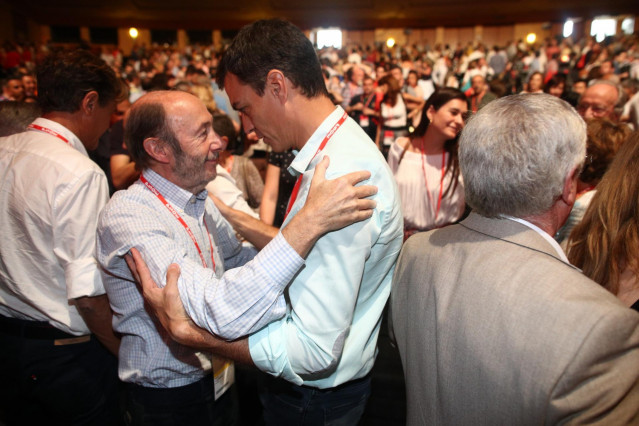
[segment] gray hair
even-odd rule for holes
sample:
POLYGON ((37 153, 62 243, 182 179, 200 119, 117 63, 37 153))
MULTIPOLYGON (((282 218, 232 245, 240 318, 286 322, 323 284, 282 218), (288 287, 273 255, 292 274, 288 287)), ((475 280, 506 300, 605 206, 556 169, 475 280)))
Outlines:
POLYGON ((466 125, 460 136, 459 155, 460 167, 464 182, 467 203, 480 214, 487 217, 511 216, 520 218, 544 213, 549 210, 557 198, 562 194, 565 180, 572 169, 583 164, 586 151, 586 124, 574 109, 563 100, 546 94, 521 94, 501 98, 490 103, 478 112, 466 125))
POLYGON ((588 87, 601 84, 610 86, 615 88, 617 92, 617 100, 614 106, 614 112, 617 116, 617 118, 621 117, 625 104, 627 100, 626 93, 623 89, 621 85, 609 80, 601 79, 596 79, 589 82, 588 87))

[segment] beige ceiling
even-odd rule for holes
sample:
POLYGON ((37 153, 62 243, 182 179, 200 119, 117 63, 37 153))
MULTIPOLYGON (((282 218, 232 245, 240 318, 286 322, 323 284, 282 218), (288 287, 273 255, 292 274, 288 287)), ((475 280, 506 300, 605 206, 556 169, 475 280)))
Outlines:
POLYGON ((402 28, 424 28, 442 26, 502 25, 527 22, 560 22, 569 17, 580 17, 588 19, 601 14, 639 14, 639 0, 406 0, 225 0, 4 0, 19 14, 30 18, 41 24, 58 25, 111 26, 136 26, 148 28, 219 29, 236 29, 249 22, 260 18, 281 17, 291 20, 302 28, 321 26, 339 26, 345 29, 402 28))

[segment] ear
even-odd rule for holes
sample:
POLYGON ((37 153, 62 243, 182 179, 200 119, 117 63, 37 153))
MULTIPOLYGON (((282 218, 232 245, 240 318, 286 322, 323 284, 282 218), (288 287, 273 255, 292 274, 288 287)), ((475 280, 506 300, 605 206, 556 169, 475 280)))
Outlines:
POLYGON ((96 112, 99 105, 99 94, 95 91, 89 91, 83 98, 81 102, 81 108, 83 112, 87 115, 92 116, 96 112))
POLYGON ((283 103, 287 100, 288 92, 287 80, 283 73, 280 70, 274 69, 267 74, 265 86, 265 94, 268 94, 274 97, 283 103))
POLYGON ((570 171, 566 177, 561 198, 566 204, 570 206, 574 205, 576 200, 577 186, 577 182, 579 174, 579 168, 575 167, 570 171))
POLYGON ((164 143, 157 138, 146 138, 143 142, 143 146, 148 155, 156 161, 160 163, 169 164, 171 156, 170 149, 165 142, 164 143))
POLYGON ((229 141, 228 136, 220 136, 220 138, 223 144, 223 146, 222 150, 226 150, 229 141))
POLYGON ((427 117, 430 122, 432 122, 433 117, 435 113, 436 112, 434 107, 432 106, 434 105, 430 105, 426 112, 427 117))

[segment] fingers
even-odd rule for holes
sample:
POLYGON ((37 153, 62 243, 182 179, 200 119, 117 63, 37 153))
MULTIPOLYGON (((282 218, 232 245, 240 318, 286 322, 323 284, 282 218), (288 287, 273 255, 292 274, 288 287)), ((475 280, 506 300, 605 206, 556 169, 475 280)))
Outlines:
POLYGON ((370 185, 361 185, 363 186, 358 186, 354 187, 355 195, 358 198, 364 198, 372 196, 378 193, 378 189, 376 186, 370 185))
POLYGON ((136 266, 136 262, 133 256, 134 254, 137 258, 141 258, 138 249, 132 248, 124 257, 126 263, 129 268, 134 279, 138 283, 140 283, 140 277, 136 266))
MULTIPOLYGON (((157 285, 152 278, 149 270, 139 251, 135 248, 131 248, 130 252, 132 257, 134 261, 134 265, 137 272, 134 276, 143 289, 143 293, 147 293, 152 290, 157 289, 157 285)), ((128 261, 129 268, 132 268, 128 261)))
POLYGON ((361 171, 352 172, 341 177, 341 178, 346 180, 350 185, 355 185, 360 182, 361 182, 370 178, 371 174, 369 171, 363 171, 365 170, 361 171))
POLYGON ((374 200, 365 199, 361 199, 357 201, 357 210, 360 211, 370 211, 372 215, 372 213, 378 203, 374 200))
POLYGON ((325 180, 326 171, 330 163, 330 159, 326 154, 317 165, 316 165, 313 178, 311 184, 312 185, 316 183, 316 182, 320 182, 325 180))
POLYGON ((175 264, 170 264, 167 270, 166 285, 165 289, 168 291, 177 290, 177 285, 178 279, 180 275, 180 269, 179 265, 175 264))

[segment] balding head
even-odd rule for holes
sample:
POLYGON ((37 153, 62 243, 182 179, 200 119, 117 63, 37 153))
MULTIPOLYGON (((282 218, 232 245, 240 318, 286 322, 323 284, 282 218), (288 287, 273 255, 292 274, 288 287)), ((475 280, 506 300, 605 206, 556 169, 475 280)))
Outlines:
POLYGON ((580 114, 584 119, 599 118, 606 118, 613 121, 618 121, 625 99, 625 94, 615 83, 603 80, 595 80, 584 92, 579 101, 577 108, 580 114))
POLYGON ((150 166, 153 160, 144 147, 144 141, 149 138, 155 138, 167 144, 174 152, 179 149, 179 143, 175 135, 172 122, 175 118, 172 114, 173 104, 183 101, 185 97, 194 97, 193 95, 179 91, 155 91, 147 94, 138 99, 127 113, 125 121, 124 141, 138 169, 142 170, 150 166))

